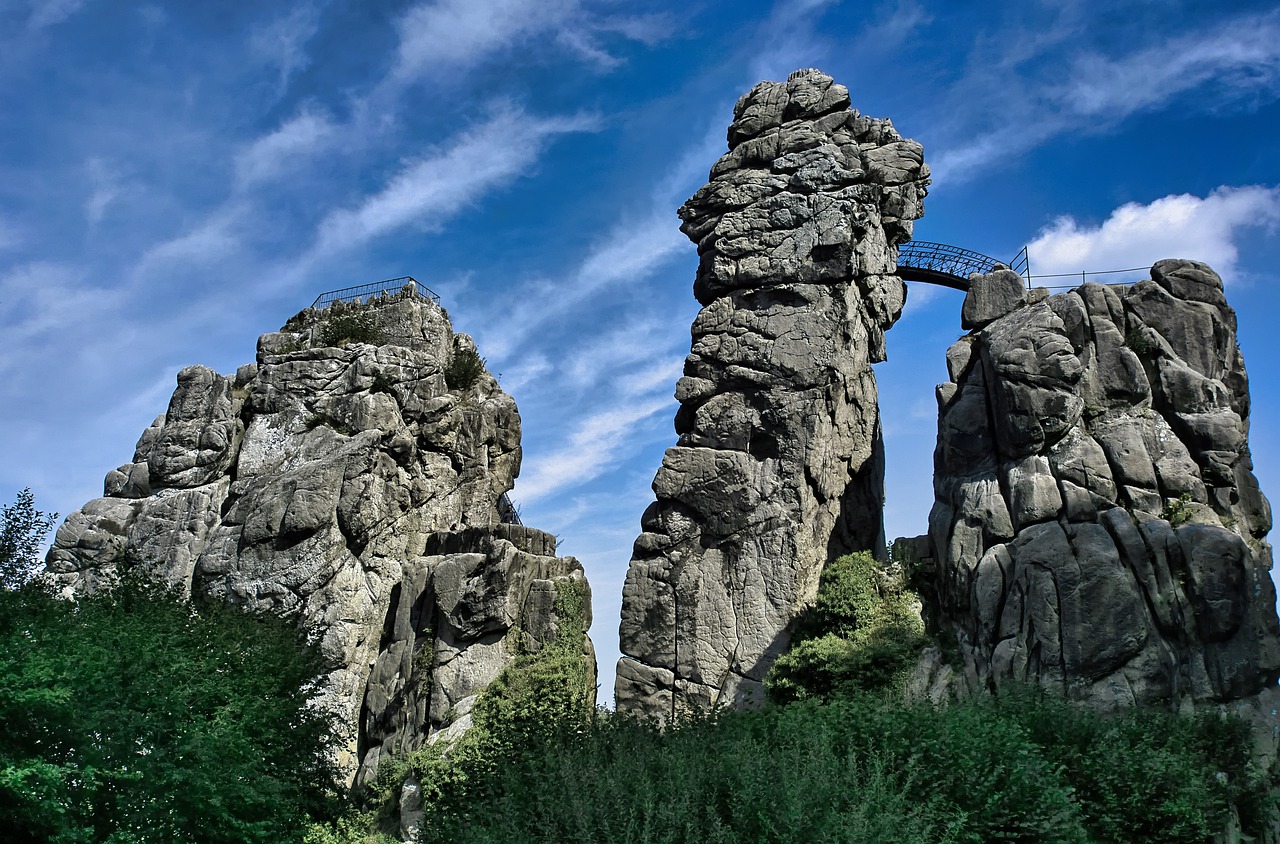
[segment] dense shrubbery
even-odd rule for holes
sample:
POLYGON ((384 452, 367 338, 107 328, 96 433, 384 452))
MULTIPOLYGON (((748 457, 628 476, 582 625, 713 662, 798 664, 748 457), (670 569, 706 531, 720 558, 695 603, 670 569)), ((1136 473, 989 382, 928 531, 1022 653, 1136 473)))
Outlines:
POLYGON ((317 338, 321 346, 337 347, 355 343, 382 344, 384 338, 371 313, 365 312, 357 312, 330 316, 320 325, 317 338))
POLYGON ((816 602, 794 625, 790 650, 777 660, 766 682, 771 701, 782 703, 811 699, 829 700, 863 691, 891 690, 901 686, 927 639, 915 604, 919 599, 907 589, 901 572, 878 565, 869 553, 862 552, 838 558, 823 569, 816 602))
MULTIPOLYGON (((16 842, 289 842, 305 838, 308 844, 390 844, 401 783, 412 772, 427 799, 420 840, 456 844, 536 843, 825 842, 1141 844, 1209 841, 1237 813, 1245 833, 1257 835, 1276 817, 1276 772, 1253 769, 1244 722, 1207 712, 1190 718, 1145 709, 1104 716, 1029 689, 933 709, 851 689, 894 687, 902 648, 920 634, 907 620, 911 597, 867 557, 852 557, 828 568, 816 606, 797 628, 800 644, 835 638, 849 645, 831 660, 796 661, 782 689, 801 702, 692 720, 663 730, 590 709, 592 670, 583 654, 586 592, 565 587, 557 594, 557 634, 517 660, 484 692, 473 710, 474 726, 459 741, 386 761, 363 806, 331 825, 334 798, 325 719, 305 704, 320 665, 290 625, 223 606, 186 603, 127 573, 117 589, 66 603, 30 584, 0 592, 0 840, 16 842), (877 640, 866 631, 898 631, 877 640)), ((43 536, 48 520, 28 503, 2 513, 15 541, 0 547, 4 571, 29 570, 35 545, 17 539, 43 536)))
POLYGON ((334 804, 335 773, 328 758, 328 721, 306 703, 321 664, 292 625, 277 619, 255 617, 223 604, 193 605, 127 574, 118 588, 71 602, 57 599, 34 585, 0 592, 0 840, 15 842, 283 842, 298 840, 309 819, 329 817, 334 804))
POLYGON ((804 703, 762 711, 727 713, 663 732, 615 717, 600 717, 591 729, 528 737, 520 754, 487 771, 483 788, 462 799, 429 805, 425 840, 454 842, 629 842, 948 842, 1203 842, 1225 828, 1233 804, 1255 833, 1270 809, 1263 774, 1249 769, 1247 730, 1241 722, 1211 714, 1190 718, 1143 710, 1108 718, 1029 691, 956 705, 940 710, 909 708, 866 695, 827 704, 804 703))

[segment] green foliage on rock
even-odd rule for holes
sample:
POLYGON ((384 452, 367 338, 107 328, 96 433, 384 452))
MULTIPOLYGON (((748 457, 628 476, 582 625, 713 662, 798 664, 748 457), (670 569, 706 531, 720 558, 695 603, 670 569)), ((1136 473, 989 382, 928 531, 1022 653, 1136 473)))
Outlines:
POLYGON ((459 348, 451 355, 444 371, 447 386, 452 390, 465 390, 473 386, 486 370, 487 361, 474 350, 467 348, 459 348))
POLYGON ((354 343, 362 343, 381 345, 385 339, 372 314, 368 312, 355 312, 334 315, 327 318, 320 325, 317 338, 321 346, 332 347, 345 346, 354 343))
POLYGON ((559 579, 554 604, 555 632, 539 642, 521 642, 525 634, 518 625, 508 633, 523 650, 479 695, 471 711, 472 724, 458 739, 429 744, 401 759, 381 759, 375 783, 356 799, 365 811, 347 817, 335 825, 315 825, 308 833, 307 844, 381 844, 395 827, 401 786, 410 774, 421 784, 425 814, 421 831, 422 840, 450 841, 461 812, 468 812, 492 799, 505 771, 537 764, 530 754, 541 754, 544 743, 558 736, 587 734, 595 716, 594 664, 586 652, 587 590, 583 581, 559 579))
POLYGON ((38 554, 42 543, 57 519, 57 513, 46 513, 36 509, 32 492, 27 488, 18 493, 13 505, 4 505, 0 510, 0 589, 16 589, 29 582, 39 569, 38 554))
POLYGON ((1178 527, 1190 522, 1194 514, 1192 506, 1193 502, 1191 495, 1184 492, 1176 499, 1167 499, 1162 509, 1161 518, 1169 522, 1171 527, 1178 527))
POLYGON ((309 819, 329 817, 335 797, 336 772, 330 760, 328 718, 306 704, 323 667, 293 625, 279 619, 256 617, 220 603, 191 604, 128 573, 116 588, 72 601, 60 600, 33 586, 0 593, 0 839, 9 842, 296 842, 309 819))
POLYGON ((896 568, 881 567, 868 552, 861 552, 839 558, 824 567, 815 604, 797 619, 793 629, 791 649, 778 659, 767 678, 766 687, 771 700, 779 704, 810 699, 829 700, 863 691, 889 689, 901 684, 927 641, 916 605, 919 599, 906 587, 904 575, 896 568))

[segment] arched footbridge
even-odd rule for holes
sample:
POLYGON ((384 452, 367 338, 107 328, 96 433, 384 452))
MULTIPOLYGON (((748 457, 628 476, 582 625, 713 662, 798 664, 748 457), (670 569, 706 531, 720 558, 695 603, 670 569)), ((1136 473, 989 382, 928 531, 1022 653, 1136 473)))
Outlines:
POLYGON ((1027 266, 1027 251, 1024 247, 1011 262, 1001 262, 989 256, 952 245, 923 241, 910 241, 898 247, 898 274, 904 281, 913 281, 939 285, 967 292, 970 286, 968 278, 971 273, 989 274, 997 263, 1002 263, 1014 271, 1029 278, 1027 266))

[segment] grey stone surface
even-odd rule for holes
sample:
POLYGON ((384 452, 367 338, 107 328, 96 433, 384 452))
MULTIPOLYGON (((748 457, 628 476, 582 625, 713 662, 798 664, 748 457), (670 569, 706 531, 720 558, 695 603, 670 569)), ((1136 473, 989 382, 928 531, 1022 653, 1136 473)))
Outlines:
POLYGON ((730 150, 712 167, 710 180, 680 210, 682 229, 697 245, 700 261, 693 292, 703 307, 692 327, 692 348, 678 386, 677 444, 667 452, 653 484, 656 500, 645 513, 624 587, 616 701, 620 711, 659 719, 720 706, 746 706, 762 701, 764 675, 788 643, 787 624, 814 596, 824 562, 849 550, 873 549, 882 554, 883 453, 872 363, 885 359, 884 333, 901 313, 906 287, 895 275, 897 246, 910 237, 912 221, 920 216, 929 178, 919 143, 901 138, 888 121, 870 119, 849 108, 848 91, 817 70, 804 70, 782 83, 763 82, 738 101, 728 135, 730 150))
MULTIPOLYGON (((581 566, 575 558, 556 558, 553 537, 534 530, 518 529, 515 543, 508 525, 495 525, 493 530, 475 527, 428 536, 422 549, 404 567, 403 579, 392 591, 381 636, 383 644, 369 675, 361 718, 362 763, 356 782, 371 782, 377 774, 379 760, 388 755, 403 755, 433 741, 433 737, 456 738, 478 695, 519 655, 533 654, 566 633, 554 607, 560 590, 576 589, 587 610, 581 624, 590 626, 590 592, 581 566)), ((588 677, 584 695, 595 692, 595 675, 588 677)), ((594 667, 594 653, 587 638, 585 655, 594 667)))
POLYGON ((110 584, 123 563, 142 566, 154 579, 251 608, 296 615, 331 665, 317 703, 333 713, 345 735, 340 759, 349 772, 374 770, 382 749, 413 747, 444 726, 451 706, 482 689, 515 655, 556 631, 552 600, 559 584, 583 579, 577 560, 555 557, 555 539, 540 531, 500 523, 499 498, 511 488, 520 466, 520 420, 515 404, 487 372, 467 389, 449 389, 443 371, 452 352, 475 347, 467 335, 455 334, 442 307, 408 295, 389 295, 368 303, 302 311, 277 332, 260 337, 258 361, 227 377, 198 366, 182 370, 169 410, 142 434, 132 461, 107 475, 103 496, 70 515, 58 531, 46 564, 69 594, 110 584), (326 321, 355 316, 377 327, 382 342, 323 346, 326 321), (412 661, 425 648, 433 659, 412 661))
MULTIPOLYGON (((943 679, 970 692, 1014 680, 1043 684, 1102 706, 1146 704, 1205 706, 1252 699, 1280 677, 1280 632, 1271 577, 1270 509, 1253 476, 1249 453, 1247 376, 1236 344, 1235 321, 1217 274, 1201 263, 1173 259, 1155 264, 1150 279, 1125 288, 1088 284, 1037 303, 1029 301, 992 319, 966 319, 975 329, 947 354, 952 383, 939 389, 940 420, 930 541, 935 569, 928 598, 936 626, 950 631, 960 643, 965 668, 943 679)), ((913 686, 917 695, 937 697, 940 667, 924 658, 913 686)), ((994 283, 990 276, 975 281, 975 290, 994 283)))
POLYGON ((1027 298, 1027 289, 1023 278, 1011 270, 1001 269, 973 280, 963 302, 961 316, 961 326, 966 329, 981 328, 1024 304, 1027 298))

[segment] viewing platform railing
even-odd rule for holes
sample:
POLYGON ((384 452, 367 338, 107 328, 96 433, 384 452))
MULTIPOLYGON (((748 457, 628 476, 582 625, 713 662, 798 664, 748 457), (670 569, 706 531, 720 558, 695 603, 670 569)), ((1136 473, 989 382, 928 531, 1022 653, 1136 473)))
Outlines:
POLYGON ((439 304, 440 296, 433 291, 410 276, 395 278, 321 293, 311 305, 312 310, 328 307, 336 302, 349 303, 365 302, 378 296, 401 293, 407 290, 419 298, 439 304))

